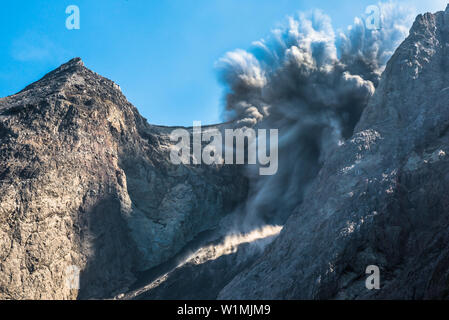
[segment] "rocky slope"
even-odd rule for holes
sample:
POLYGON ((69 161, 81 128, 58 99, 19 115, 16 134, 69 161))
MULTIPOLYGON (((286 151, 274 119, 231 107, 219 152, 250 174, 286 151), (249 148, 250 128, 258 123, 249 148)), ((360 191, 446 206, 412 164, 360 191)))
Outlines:
MULTIPOLYGON (((315 180, 307 189, 304 200, 287 221, 278 238, 276 228, 255 234, 229 236, 219 221, 237 205, 246 199, 248 184, 238 166, 174 166, 169 161, 170 142, 168 136, 172 129, 150 125, 125 98, 117 85, 85 68, 80 59, 74 59, 17 94, 0 100, 0 299, 54 299, 95 298, 154 299, 166 298, 279 299, 406 299, 449 298, 449 195, 449 15, 449 8, 444 12, 418 16, 407 38, 397 50, 389 62, 374 95, 356 127, 353 136, 334 150, 327 150, 328 157, 315 180), (365 286, 367 265, 378 265, 381 271, 381 289, 369 291, 365 286), (66 284, 73 266, 80 269, 81 290, 73 290, 66 284)), ((229 124, 216 126, 222 130, 229 124)))
POLYGON ((249 268, 237 276, 221 292, 218 298, 283 299, 387 299, 391 298, 408 299, 449 298, 449 194, 449 6, 445 12, 418 16, 407 38, 397 50, 389 62, 374 96, 365 110, 352 138, 332 152, 301 204, 287 222, 281 234, 267 249, 264 255, 249 268), (367 265, 376 265, 380 268, 381 289, 370 291, 365 286, 367 265))
POLYGON ((169 161, 170 142, 168 136, 172 129, 149 125, 126 99, 116 84, 85 68, 81 60, 77 58, 68 62, 17 94, 0 100, 0 299, 50 299, 107 298, 124 291, 135 279, 135 274, 167 261, 198 234, 215 226, 219 219, 245 198, 248 185, 236 166, 174 166, 169 161), (73 289, 66 282, 80 269, 80 290, 73 289))

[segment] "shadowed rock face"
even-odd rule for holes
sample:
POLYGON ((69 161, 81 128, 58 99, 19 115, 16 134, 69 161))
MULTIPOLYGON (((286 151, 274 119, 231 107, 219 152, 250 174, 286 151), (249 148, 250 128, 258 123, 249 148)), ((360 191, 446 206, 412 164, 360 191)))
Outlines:
POLYGON ((122 291, 134 281, 136 272, 148 269, 168 260, 199 233, 214 227, 220 218, 246 197, 247 183, 236 166, 174 166, 169 160, 169 134, 172 129, 149 125, 126 99, 116 84, 85 68, 81 60, 77 58, 68 62, 17 94, 0 100, 0 299, 49 299, 106 298, 122 291), (66 284, 73 271, 73 266, 80 269, 80 290, 73 290, 66 284))
POLYGON ((305 196, 303 203, 288 220, 281 234, 267 249, 264 256, 230 282, 219 294, 219 298, 326 299, 406 299, 449 298, 449 194, 449 8, 444 12, 418 16, 407 39, 403 42, 389 62, 374 96, 365 110, 352 138, 334 150, 305 196), (365 287, 367 265, 378 265, 381 271, 381 290, 368 291, 365 287))

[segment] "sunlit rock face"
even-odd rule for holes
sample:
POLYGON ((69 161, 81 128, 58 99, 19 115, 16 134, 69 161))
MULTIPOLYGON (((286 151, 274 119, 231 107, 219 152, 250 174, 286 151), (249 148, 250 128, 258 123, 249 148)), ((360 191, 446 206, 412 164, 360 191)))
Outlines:
POLYGON ((401 44, 389 62, 374 95, 356 127, 354 135, 330 155, 306 194, 303 202, 289 219, 280 235, 254 264, 236 277, 219 293, 219 298, 272 299, 377 299, 394 298, 403 299, 448 298, 449 264, 449 215, 449 155, 449 7, 444 13, 418 15, 407 39, 401 44), (373 264, 380 268, 381 290, 369 290, 365 287, 366 267, 373 264))
POLYGON ((0 299, 46 299, 107 298, 124 291, 135 279, 135 273, 155 266, 168 260, 199 233, 214 227, 222 216, 229 212, 246 197, 247 183, 238 166, 196 166, 174 165, 169 161, 170 141, 168 136, 172 129, 149 125, 126 99, 116 84, 85 68, 81 59, 74 59, 55 70, 17 94, 0 100, 0 299), (80 290, 73 289, 68 283, 74 270, 80 271, 80 290))

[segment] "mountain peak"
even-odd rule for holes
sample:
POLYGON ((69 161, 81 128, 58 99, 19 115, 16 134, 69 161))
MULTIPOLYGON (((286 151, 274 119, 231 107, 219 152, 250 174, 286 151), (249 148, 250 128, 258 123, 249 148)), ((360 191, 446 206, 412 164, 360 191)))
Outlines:
POLYGON ((33 89, 38 88, 52 87, 52 90, 66 82, 66 80, 75 74, 81 74, 86 72, 94 74, 94 72, 86 68, 80 57, 76 57, 61 65, 55 69, 46 74, 42 78, 35 82, 29 85, 18 93, 22 93, 33 89))
POLYGON ((85 67, 84 63, 81 58, 77 57, 76 57, 63 64, 57 68, 47 74, 44 78, 51 75, 64 74, 71 74, 76 73, 83 70, 87 70, 91 71, 89 69, 85 67))
POLYGON ((61 69, 63 70, 72 67, 85 67, 84 63, 80 57, 76 57, 63 64, 58 68, 56 69, 61 69))
POLYGON ((85 66, 81 58, 76 57, 61 65, 57 68, 51 71, 39 80, 31 84, 18 93, 23 93, 30 90, 37 89, 42 93, 49 94, 60 91, 63 87, 74 86, 78 88, 78 89, 87 85, 87 87, 93 87, 102 88, 108 91, 112 90, 110 93, 114 95, 121 91, 120 87, 115 83, 113 81, 103 77, 85 66))

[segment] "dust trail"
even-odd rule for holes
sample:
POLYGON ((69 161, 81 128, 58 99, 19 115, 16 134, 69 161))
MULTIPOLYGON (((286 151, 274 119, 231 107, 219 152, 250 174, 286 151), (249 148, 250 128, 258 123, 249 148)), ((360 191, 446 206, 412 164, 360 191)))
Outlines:
POLYGON ((144 293, 156 288, 169 279, 171 274, 176 270, 181 268, 187 264, 201 265, 209 261, 215 260, 222 257, 236 253, 241 245, 249 244, 250 246, 245 249, 246 254, 256 254, 261 252, 268 244, 272 242, 281 231, 283 227, 267 225, 244 234, 238 234, 236 233, 227 235, 221 242, 214 244, 208 244, 198 249, 185 257, 174 267, 159 276, 146 285, 140 288, 127 293, 117 296, 116 299, 133 299, 144 293))
POLYGON ((235 253, 240 245, 248 243, 253 243, 256 250, 264 248, 276 236, 281 232, 282 228, 281 226, 276 226, 266 225, 262 227, 245 234, 240 234, 236 233, 227 235, 222 242, 217 245, 211 245, 201 248, 191 255, 183 262, 180 265, 187 263, 202 264, 208 261, 215 260, 222 256, 235 253))

